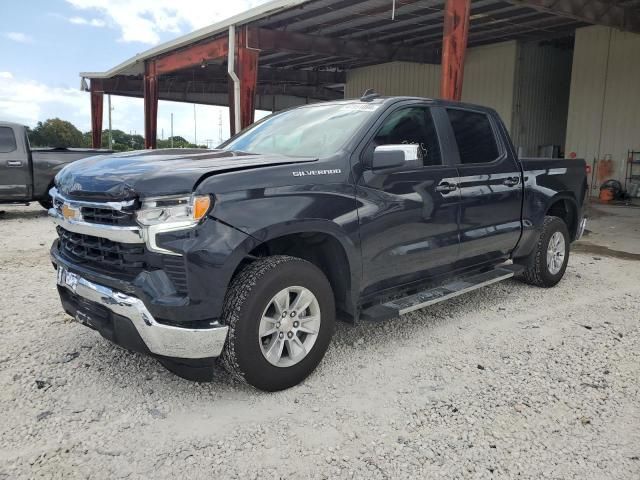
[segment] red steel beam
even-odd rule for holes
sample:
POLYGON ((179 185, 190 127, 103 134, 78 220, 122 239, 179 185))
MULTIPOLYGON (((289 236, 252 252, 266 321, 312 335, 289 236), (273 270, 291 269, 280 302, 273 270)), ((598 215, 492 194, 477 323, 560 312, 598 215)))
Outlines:
POLYGON ((240 32, 240 39, 238 51, 238 59, 237 72, 240 79, 240 88, 241 92, 240 96, 241 124, 242 129, 246 128, 254 122, 255 116, 255 101, 258 78, 258 70, 259 50, 250 48, 247 44, 247 32, 245 27, 240 32))
POLYGON ((224 57, 228 54, 228 37, 225 36, 186 48, 160 57, 155 60, 156 66, 156 74, 160 75, 195 66, 200 65, 204 62, 224 57))
POLYGON ((157 128, 158 100, 159 92, 157 70, 155 61, 147 61, 145 64, 144 87, 144 110, 145 132, 145 149, 157 149, 157 128))
POLYGON ((441 99, 460 101, 462 95, 464 66, 468 37, 471 0, 446 0, 444 15, 444 24, 441 77, 441 99))
MULTIPOLYGON (((258 77, 258 63, 260 50, 250 46, 251 41, 249 36, 247 27, 241 27, 236 32, 236 73, 240 81, 240 118, 241 128, 244 129, 253 123, 255 119, 255 108, 258 77)), ((235 118, 234 101, 233 82, 229 80, 229 106, 231 134, 235 135, 235 118)))
POLYGON ((92 136, 92 148, 101 148, 102 142, 103 101, 104 93, 102 83, 100 80, 92 79, 90 86, 91 114, 92 136))

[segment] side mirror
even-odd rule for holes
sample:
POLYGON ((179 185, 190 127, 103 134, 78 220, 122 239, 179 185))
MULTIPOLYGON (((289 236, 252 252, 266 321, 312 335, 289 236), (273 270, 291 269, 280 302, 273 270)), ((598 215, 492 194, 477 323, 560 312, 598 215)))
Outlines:
POLYGON ((371 165, 372 171, 377 171, 391 169, 395 169, 403 167, 415 167, 422 163, 422 154, 420 145, 406 144, 398 144, 396 145, 384 145, 376 147, 374 151, 371 165))

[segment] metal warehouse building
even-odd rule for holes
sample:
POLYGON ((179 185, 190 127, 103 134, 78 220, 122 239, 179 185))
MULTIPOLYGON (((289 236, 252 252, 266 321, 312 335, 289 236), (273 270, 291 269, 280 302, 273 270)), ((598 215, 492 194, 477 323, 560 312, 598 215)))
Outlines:
POLYGON ((640 149, 640 0, 277 0, 150 50, 102 73, 81 73, 85 88, 91 91, 92 121, 94 146, 101 145, 103 93, 145 98, 145 140, 148 148, 156 147, 157 99, 230 106, 232 131, 252 124, 255 109, 275 111, 304 103, 360 96, 369 87, 384 95, 411 95, 457 99, 494 107, 504 120, 520 153, 529 156, 573 155, 591 160, 611 157, 614 167, 612 176, 624 181, 628 152, 640 149))

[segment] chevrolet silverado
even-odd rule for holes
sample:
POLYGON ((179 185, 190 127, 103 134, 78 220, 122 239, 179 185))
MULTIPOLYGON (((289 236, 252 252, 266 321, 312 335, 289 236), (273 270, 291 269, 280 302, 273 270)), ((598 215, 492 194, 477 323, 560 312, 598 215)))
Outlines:
POLYGON ((563 278, 571 245, 584 231, 583 205, 586 191, 585 161, 574 159, 519 159, 499 115, 489 108, 438 100, 405 97, 385 98, 371 93, 359 99, 309 105, 278 113, 259 121, 213 151, 191 150, 140 151, 86 159, 70 164, 57 175, 49 213, 57 225, 58 238, 50 248, 63 310, 116 344, 154 356, 172 372, 201 381, 211 377, 218 359, 233 376, 268 392, 299 384, 316 368, 329 346, 336 318, 349 322, 390 319, 513 276, 533 285, 550 288, 563 278))

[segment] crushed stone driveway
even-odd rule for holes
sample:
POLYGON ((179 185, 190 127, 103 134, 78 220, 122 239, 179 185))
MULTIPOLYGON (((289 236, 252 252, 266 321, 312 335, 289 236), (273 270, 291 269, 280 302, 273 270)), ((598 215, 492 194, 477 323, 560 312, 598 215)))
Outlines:
POLYGON ((42 210, 35 207, 8 207, 0 220, 0 284, 2 288, 0 331, 0 478, 346 478, 379 479, 403 478, 640 479, 640 263, 582 253, 572 255, 565 279, 556 288, 544 290, 509 280, 399 319, 376 324, 338 325, 334 340, 322 365, 301 386, 270 395, 233 382, 221 369, 212 383, 193 383, 173 376, 152 359, 118 348, 62 313, 47 251, 56 233, 42 210))

